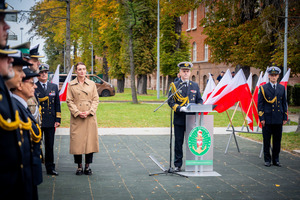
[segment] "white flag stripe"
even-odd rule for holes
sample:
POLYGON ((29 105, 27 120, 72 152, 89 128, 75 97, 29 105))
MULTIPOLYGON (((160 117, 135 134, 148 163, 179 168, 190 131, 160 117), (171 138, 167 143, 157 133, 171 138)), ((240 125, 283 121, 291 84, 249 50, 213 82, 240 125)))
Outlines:
POLYGON ((251 72, 247 80, 247 83, 251 92, 252 89, 252 74, 251 72))
POLYGON ((51 83, 53 83, 57 85, 59 89, 59 73, 60 65, 58 65, 56 70, 51 81, 51 83))
POLYGON ((219 97, 217 96, 219 95, 215 96, 218 92, 221 89, 227 86, 230 81, 232 80, 232 76, 230 71, 228 68, 227 70, 220 82, 219 82, 215 88, 212 93, 209 97, 204 104, 214 104, 214 101, 215 103, 217 97, 219 97))
POLYGON ((59 93, 59 95, 63 94, 64 93, 66 89, 67 83, 71 81, 71 79, 73 71, 74 66, 73 65, 69 72, 66 79, 65 80, 61 89, 59 93))
POLYGON ((209 74, 209 78, 205 89, 202 96, 203 102, 205 102, 207 98, 208 94, 212 93, 216 86, 216 85, 210 73, 209 74))

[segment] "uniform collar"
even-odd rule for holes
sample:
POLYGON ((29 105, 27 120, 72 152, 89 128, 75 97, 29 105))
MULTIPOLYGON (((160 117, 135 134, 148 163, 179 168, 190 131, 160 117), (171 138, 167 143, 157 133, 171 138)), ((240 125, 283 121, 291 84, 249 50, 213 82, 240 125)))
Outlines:
POLYGON ((20 102, 25 108, 26 110, 28 106, 28 105, 26 101, 24 99, 17 95, 16 94, 12 94, 12 96, 20 102))
POLYGON ((47 81, 44 83, 43 83, 40 81, 38 82, 42 85, 41 86, 43 86, 43 84, 45 84, 45 85, 47 89, 47 81))

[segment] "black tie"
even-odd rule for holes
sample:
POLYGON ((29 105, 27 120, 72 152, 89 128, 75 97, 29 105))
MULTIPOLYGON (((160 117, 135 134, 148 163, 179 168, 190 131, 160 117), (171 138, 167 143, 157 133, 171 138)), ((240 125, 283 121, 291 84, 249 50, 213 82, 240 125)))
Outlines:
POLYGON ((46 84, 43 84, 44 91, 46 91, 46 84))
POLYGON ((274 90, 276 90, 275 83, 273 86, 274 90))

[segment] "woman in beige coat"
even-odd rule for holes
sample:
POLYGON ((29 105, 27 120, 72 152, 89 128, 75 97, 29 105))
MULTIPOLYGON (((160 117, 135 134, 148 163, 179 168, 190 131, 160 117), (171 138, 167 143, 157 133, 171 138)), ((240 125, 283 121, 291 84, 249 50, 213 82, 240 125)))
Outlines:
POLYGON ((82 160, 82 154, 85 154, 85 165, 84 174, 89 175, 93 174, 88 164, 92 163, 93 158, 93 154, 99 151, 98 133, 96 113, 99 99, 96 86, 94 82, 86 78, 86 66, 81 61, 75 65, 75 70, 77 77, 68 84, 67 94, 67 98, 66 100, 71 114, 70 125, 70 154, 74 154, 74 162, 78 164, 78 168, 75 175, 83 175, 82 160))

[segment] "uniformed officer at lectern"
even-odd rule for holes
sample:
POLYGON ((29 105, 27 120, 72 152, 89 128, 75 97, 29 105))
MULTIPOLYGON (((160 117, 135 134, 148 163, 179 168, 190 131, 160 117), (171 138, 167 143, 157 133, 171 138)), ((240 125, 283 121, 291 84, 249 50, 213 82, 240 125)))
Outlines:
POLYGON ((183 154, 182 147, 184 139, 184 133, 186 129, 186 113, 187 109, 186 106, 190 103, 202 104, 203 102, 200 92, 198 84, 194 82, 189 80, 191 73, 191 69, 193 64, 189 62, 182 62, 178 64, 179 69, 180 79, 172 83, 170 88, 169 97, 173 93, 184 84, 184 85, 173 97, 169 99, 168 103, 170 107, 174 110, 174 120, 173 125, 174 123, 175 139, 175 157, 174 161, 175 171, 177 172, 181 171, 183 154))
POLYGON ((278 67, 273 66, 268 69, 269 78, 270 82, 260 87, 260 90, 258 96, 258 112, 261 124, 262 124, 263 141, 264 155, 265 166, 270 167, 272 162, 274 166, 282 167, 279 161, 279 156, 281 145, 282 131, 282 127, 287 121, 287 103, 285 93, 285 87, 277 83, 278 78, 281 71, 278 67), (272 155, 271 157, 270 150, 270 144, 271 136, 273 137, 272 155))
POLYGON ((42 130, 44 138, 45 150, 45 165, 47 172, 47 174, 52 175, 58 175, 58 173, 55 169, 54 158, 54 153, 53 151, 55 135, 55 128, 60 126, 61 118, 61 110, 58 89, 57 85, 47 81, 48 77, 49 66, 46 64, 41 64, 39 68, 39 73, 38 82, 36 82, 37 87, 35 92, 39 100, 41 106, 42 126, 42 130))

